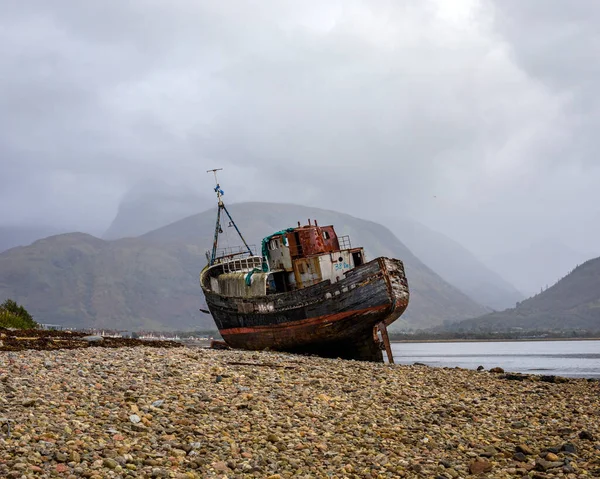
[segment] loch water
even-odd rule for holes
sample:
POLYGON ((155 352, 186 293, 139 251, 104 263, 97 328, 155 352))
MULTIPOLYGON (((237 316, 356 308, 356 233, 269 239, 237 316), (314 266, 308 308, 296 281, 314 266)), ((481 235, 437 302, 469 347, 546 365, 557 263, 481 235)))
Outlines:
POLYGON ((527 374, 552 375, 568 377, 600 378, 600 340, 586 340, 584 341, 524 341, 502 342, 430 342, 416 343, 396 342, 392 343, 392 350, 396 364, 412 364, 417 362, 436 367, 459 367, 473 370, 482 365, 486 370, 495 367, 501 367, 507 372, 517 372, 527 374))

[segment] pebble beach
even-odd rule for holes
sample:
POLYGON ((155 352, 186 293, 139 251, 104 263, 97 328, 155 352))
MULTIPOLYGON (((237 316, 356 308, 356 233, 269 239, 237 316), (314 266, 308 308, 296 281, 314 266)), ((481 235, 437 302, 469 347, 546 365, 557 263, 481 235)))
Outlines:
POLYGON ((78 478, 172 477, 179 478, 428 478, 432 479, 546 477, 585 478, 600 477, 600 382, 583 379, 527 377, 496 372, 365 363, 277 353, 141 346, 137 347, 0 351, 0 477, 15 478, 51 477, 78 478))

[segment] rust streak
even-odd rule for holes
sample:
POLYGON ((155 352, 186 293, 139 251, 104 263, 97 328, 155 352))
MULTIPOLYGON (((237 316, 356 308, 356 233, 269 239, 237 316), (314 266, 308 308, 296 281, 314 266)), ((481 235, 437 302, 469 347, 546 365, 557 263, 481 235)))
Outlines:
POLYGON ((348 311, 329 315, 325 315, 313 318, 310 318, 289 323, 262 326, 224 329, 219 332, 224 336, 226 335, 245 334, 259 332, 271 329, 288 329, 288 330, 325 323, 338 321, 353 315, 360 315, 383 310, 389 307, 389 305, 383 305, 359 310, 348 311))

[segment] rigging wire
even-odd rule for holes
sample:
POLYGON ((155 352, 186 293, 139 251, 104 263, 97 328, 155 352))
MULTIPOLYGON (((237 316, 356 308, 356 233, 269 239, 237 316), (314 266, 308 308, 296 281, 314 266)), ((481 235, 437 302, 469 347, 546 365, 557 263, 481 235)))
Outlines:
MULTIPOLYGON (((225 241, 228 254, 231 253, 229 239, 228 227, 225 227, 224 234, 225 232, 225 241)), ((220 230, 223 231, 223 229, 220 230)))

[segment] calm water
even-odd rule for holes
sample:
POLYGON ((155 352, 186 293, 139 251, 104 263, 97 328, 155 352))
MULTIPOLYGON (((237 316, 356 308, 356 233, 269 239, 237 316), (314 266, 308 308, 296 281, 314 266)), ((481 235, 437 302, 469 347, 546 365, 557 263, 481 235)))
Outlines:
POLYGON ((600 378, 600 341, 523 341, 519 342, 484 342, 440 343, 391 343, 396 364, 411 364, 418 362, 437 367, 457 367, 475 369, 480 365, 487 369, 498 366, 509 372, 519 372, 529 374, 552 375, 571 377, 600 378))

